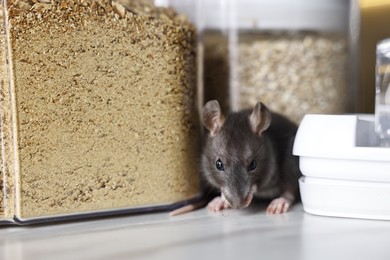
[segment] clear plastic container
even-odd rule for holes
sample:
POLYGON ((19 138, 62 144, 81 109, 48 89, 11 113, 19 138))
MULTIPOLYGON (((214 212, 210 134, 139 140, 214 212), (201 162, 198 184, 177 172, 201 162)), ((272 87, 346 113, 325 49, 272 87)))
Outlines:
POLYGON ((11 1, 2 1, 0 33, 1 123, 1 189, 0 220, 27 223, 167 209, 172 209, 188 200, 196 199, 200 192, 197 160, 198 156, 199 135, 198 112, 196 108, 196 34, 194 26, 172 10, 153 6, 152 1, 11 1))
POLYGON ((351 0, 351 21, 350 26, 352 53, 352 66, 354 77, 351 79, 357 90, 357 104, 356 108, 358 113, 374 113, 375 107, 375 81, 376 47, 378 42, 389 37, 390 37, 388 26, 390 22, 390 1, 382 0, 351 0))
POLYGON ((376 62, 376 87, 375 128, 380 145, 383 146, 390 147, 390 38, 379 42, 377 45, 376 55, 377 59, 376 62))
MULTIPOLYGON (((201 64, 203 86, 205 101, 213 99, 219 100, 223 109, 234 111, 254 106, 258 101, 262 101, 273 110, 284 114, 298 123, 306 113, 329 113, 334 114, 352 112, 355 100, 355 90, 349 83, 349 43, 348 39, 349 11, 349 1, 329 0, 312 1, 308 0, 291 1, 287 0, 233 0, 223 1, 211 0, 209 1, 197 1, 196 21, 200 32, 203 57, 201 64)), ((179 1, 172 1, 179 5, 179 1)))
POLYGON ((233 21, 231 50, 230 91, 231 109, 235 110, 253 107, 258 101, 262 101, 273 110, 287 116, 295 122, 299 122, 306 113, 328 113, 333 114, 350 112, 351 108, 351 88, 348 82, 349 69, 348 64, 348 1, 253 1, 230 1, 234 5, 232 17, 233 21))

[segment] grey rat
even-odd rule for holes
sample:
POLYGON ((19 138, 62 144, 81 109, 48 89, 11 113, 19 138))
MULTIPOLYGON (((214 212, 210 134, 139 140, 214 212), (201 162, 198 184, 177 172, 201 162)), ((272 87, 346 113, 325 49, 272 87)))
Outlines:
POLYGON ((278 214, 286 212, 295 200, 299 197, 298 180, 301 175, 298 158, 292 155, 292 150, 297 126, 286 118, 278 114, 270 112, 266 106, 260 102, 252 109, 231 113, 224 117, 217 100, 213 100, 206 103, 202 110, 203 118, 203 124, 207 130, 207 135, 205 139, 201 156, 201 170, 204 181, 222 193, 207 204, 211 211, 218 211, 228 208, 245 208, 251 203, 253 196, 272 199, 266 211, 270 214, 278 214))

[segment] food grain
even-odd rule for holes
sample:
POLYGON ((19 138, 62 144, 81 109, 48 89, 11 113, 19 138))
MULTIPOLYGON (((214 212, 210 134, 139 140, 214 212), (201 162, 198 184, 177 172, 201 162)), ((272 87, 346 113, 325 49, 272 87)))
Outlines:
POLYGON ((205 78, 205 100, 218 99, 228 100, 225 110, 251 108, 259 101, 265 102, 273 111, 284 114, 298 124, 306 113, 344 113, 349 111, 350 103, 348 80, 348 69, 347 65, 348 57, 347 41, 346 36, 338 33, 298 32, 282 32, 243 32, 238 35, 238 41, 236 45, 228 46, 227 36, 213 32, 205 34, 205 78), (232 99, 232 95, 238 95, 232 99), (207 52, 212 54, 207 56, 207 52))
POLYGON ((198 131, 196 104, 195 55, 196 36, 193 26, 172 10, 154 7, 151 1, 132 1, 76 0, 72 1, 8 1, 9 26, 12 80, 11 93, 5 92, 9 85, 2 85, 2 98, 11 100, 10 104, 2 105, 2 113, 8 113, 2 120, 2 132, 6 133, 8 127, 13 129, 13 136, 6 136, 3 140, 10 147, 15 139, 16 157, 7 159, 8 163, 17 165, 15 173, 8 167, 10 177, 15 176, 17 205, 15 215, 23 219, 109 210, 168 204, 193 197, 200 191, 197 171, 198 131))
POLYGON ((237 71, 239 83, 240 107, 245 108, 252 107, 260 100, 268 104, 271 109, 287 116, 296 122, 300 121, 306 113, 320 113, 331 114, 347 112, 349 103, 347 77, 347 41, 345 37, 336 34, 314 33, 306 33, 245 35, 241 35, 238 47, 238 53, 237 71))

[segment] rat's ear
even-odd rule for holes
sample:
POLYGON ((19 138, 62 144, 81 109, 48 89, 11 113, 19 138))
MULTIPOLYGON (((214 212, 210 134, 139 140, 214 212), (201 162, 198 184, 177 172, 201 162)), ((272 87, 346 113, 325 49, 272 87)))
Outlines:
POLYGON ((203 124, 209 131, 211 135, 211 136, 215 136, 218 132, 222 126, 224 121, 224 117, 221 111, 218 101, 214 100, 207 102, 203 108, 202 112, 203 116, 203 124))
POLYGON ((268 109, 263 103, 259 102, 258 102, 252 112, 249 118, 250 125, 252 130, 255 134, 260 136, 262 132, 266 130, 270 125, 271 121, 271 113, 268 109))

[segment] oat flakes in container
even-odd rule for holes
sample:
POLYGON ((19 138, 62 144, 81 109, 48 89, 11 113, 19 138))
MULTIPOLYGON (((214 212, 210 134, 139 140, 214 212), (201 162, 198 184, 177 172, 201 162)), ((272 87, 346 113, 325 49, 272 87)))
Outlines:
POLYGON ((1 186, 0 215, 1 221, 29 223, 174 208, 183 202, 197 198, 199 191, 199 182, 197 166, 198 143, 198 113, 196 107, 196 33, 193 25, 172 9, 155 7, 152 1, 122 0, 114 1, 96 0, 52 1, 10 1, 2 1, 0 33, 1 123, 1 186))
POLYGON ((233 62, 231 82, 232 109, 251 107, 259 100, 264 101, 272 109, 288 116, 298 123, 306 113, 324 113, 328 114, 349 112, 353 101, 352 91, 348 81, 349 68, 348 63, 348 14, 349 10, 348 1, 331 0, 311 1, 306 0, 296 1, 279 0, 275 1, 233 1, 237 8, 233 15, 236 19, 235 25, 237 32, 235 43, 236 49, 232 50, 233 62))
POLYGON ((224 93, 216 89, 224 84, 229 102, 230 110, 234 111, 239 109, 253 107, 258 101, 262 101, 275 111, 286 115, 296 122, 300 122, 305 113, 343 113, 351 111, 354 100, 354 94, 348 82, 349 66, 348 29, 349 1, 337 0, 320 0, 316 1, 304 0, 230 0, 221 2, 221 8, 212 10, 216 14, 215 18, 222 17, 223 22, 218 30, 213 26, 204 25, 204 47, 205 51, 204 62, 204 78, 205 100, 217 98, 219 93, 224 93), (215 39, 219 39, 219 44, 215 43, 215 39), (212 54, 212 58, 208 57, 208 52, 212 54), (217 13, 223 11, 223 16, 217 13), (209 97, 206 93, 213 93, 209 97))

